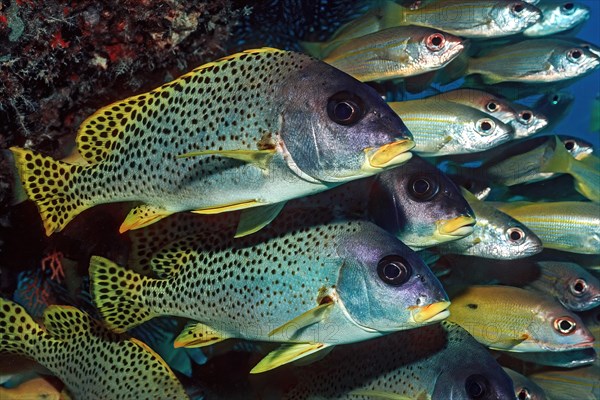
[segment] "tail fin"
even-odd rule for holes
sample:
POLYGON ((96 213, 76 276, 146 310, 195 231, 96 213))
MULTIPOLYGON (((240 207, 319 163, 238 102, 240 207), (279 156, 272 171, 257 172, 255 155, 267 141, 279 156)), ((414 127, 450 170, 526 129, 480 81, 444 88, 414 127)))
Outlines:
POLYGON ((27 356, 31 358, 35 358, 36 342, 44 335, 44 331, 40 325, 36 322, 32 318, 23 307, 7 299, 0 298, 0 352, 8 352, 27 356))
POLYGON ((26 193, 36 204, 41 215, 46 232, 48 236, 54 232, 62 230, 74 217, 84 210, 90 207, 79 198, 73 195, 72 184, 74 177, 81 173, 84 167, 79 165, 70 165, 39 154, 36 154, 29 150, 13 147, 11 149, 14 156, 16 166, 26 193))
POLYGON ((122 333, 157 316, 144 302, 142 292, 144 287, 154 280, 140 275, 135 272, 127 270, 111 261, 101 257, 93 256, 90 261, 91 294, 94 302, 104 319, 107 327, 117 333, 122 333))

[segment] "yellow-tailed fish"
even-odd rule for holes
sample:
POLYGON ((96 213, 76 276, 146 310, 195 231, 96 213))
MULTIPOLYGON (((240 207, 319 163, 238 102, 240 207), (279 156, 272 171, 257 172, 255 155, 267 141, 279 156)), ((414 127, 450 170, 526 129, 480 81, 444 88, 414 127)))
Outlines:
POLYGON ((597 158, 593 156, 586 157, 581 160, 575 159, 571 153, 563 146, 557 145, 554 156, 543 164, 541 170, 542 172, 561 173, 567 173, 573 176, 575 190, 590 200, 596 202, 600 202, 600 169, 597 162, 597 158))
POLYGON ((461 192, 475 213, 476 221, 471 234, 463 238, 441 244, 436 247, 441 254, 459 254, 496 259, 516 259, 530 256, 541 252, 543 248, 541 240, 526 226, 515 219, 478 199, 464 188, 461 192))
POLYGON ((440 69, 446 65, 461 53, 465 47, 462 39, 450 34, 438 31, 430 28, 409 26, 390 28, 353 39, 337 47, 321 60, 362 81, 384 80, 409 77, 440 69))
POLYGON ((24 355, 35 360, 47 368, 64 383, 68 392, 76 399, 108 399, 127 398, 184 399, 188 398, 181 384, 168 366, 156 353, 143 343, 135 339, 112 333, 80 310, 69 306, 50 306, 45 310, 43 326, 34 321, 21 306, 9 300, 0 298, 0 351, 24 355))
POLYGON ((402 119, 413 135, 415 146, 414 151, 422 156, 436 156, 477 152, 489 149, 510 140, 513 134, 513 129, 499 120, 487 114, 468 106, 448 101, 426 99, 388 103, 391 107, 402 119))
POLYGON ((503 369, 511 379, 513 383, 515 398, 518 400, 547 400, 543 389, 536 384, 525 376, 511 369, 502 367, 503 369))
POLYGON ((61 393, 60 386, 58 388, 46 379, 41 377, 37 377, 26 381, 16 387, 10 388, 0 387, 0 399, 5 400, 67 400, 68 398, 66 394, 61 393))
POLYGON ((492 84, 504 82, 549 83, 581 77, 597 69, 600 64, 600 57, 594 54, 587 49, 564 40, 554 39, 531 39, 496 48, 478 58, 472 58, 469 62, 467 74, 480 74, 485 84, 492 84))
POLYGON ((540 238, 545 248, 554 249, 583 254, 600 254, 600 203, 588 202, 545 202, 541 203, 519 202, 512 203, 491 203, 497 208, 523 223, 540 238))
POLYGON ((471 286, 452 298, 449 321, 457 323, 465 329, 481 343, 493 349, 517 352, 546 351, 562 351, 592 347, 594 339, 577 315, 563 307, 555 301, 538 293, 515 287, 490 285, 492 286, 471 286))
POLYGON ((386 15, 385 21, 398 21, 397 25, 414 25, 430 27, 468 38, 490 38, 507 36, 521 32, 538 21, 541 17, 541 13, 536 7, 521 1, 454 0, 438 0, 413 10, 393 4, 386 3, 384 7, 386 15))
POLYGON ((119 231, 141 228, 176 212, 187 211, 210 214, 263 206, 270 206, 260 211, 266 224, 276 216, 284 201, 324 190, 351 180, 371 175, 405 162, 410 156, 409 150, 413 145, 406 127, 374 90, 329 65, 301 54, 264 47, 235 54, 201 66, 187 74, 150 92, 128 98, 100 109, 81 125, 77 138, 78 150, 89 165, 66 164, 21 148, 12 148, 22 181, 29 196, 38 206, 48 235, 61 229, 80 212, 97 204, 124 201, 137 201, 143 204, 131 210, 119 231))
POLYGON ((535 373, 527 377, 541 387, 549 400, 596 400, 600 399, 600 367, 595 365, 568 370, 553 370, 535 373))
POLYGON ((458 89, 440 94, 429 98, 431 99, 441 99, 466 105, 477 109, 494 117, 513 128, 513 139, 525 138, 538 132, 546 126, 548 122, 546 116, 541 113, 535 111, 524 109, 515 110, 515 105, 504 99, 489 93, 480 90, 472 89, 458 89))
MULTIPOLYGON (((565 158, 574 160, 578 157, 583 158, 593 149, 588 143, 578 138, 567 136, 543 136, 522 141, 505 144, 484 153, 475 155, 482 161, 479 167, 464 167, 452 163, 448 165, 448 171, 453 174, 459 174, 463 177, 472 177, 477 180, 491 182, 507 186, 512 186, 520 184, 537 182, 552 178, 561 172, 568 172, 569 163, 565 158)), ((473 159, 461 158, 467 162, 473 159)))
POLYGON ((600 283, 598 279, 584 268, 575 263, 563 261, 533 261, 529 259, 525 259, 515 262, 493 260, 453 255, 444 257, 443 264, 451 267, 450 271, 444 274, 442 282, 446 288, 453 287, 463 287, 478 284, 498 284, 522 287, 540 292, 552 297, 569 310, 579 312, 591 309, 600 305, 600 283))
POLYGON ((298 212, 295 219, 290 216, 286 221, 276 221, 256 234, 226 242, 213 240, 214 232, 210 230, 169 244, 152 256, 150 263, 158 279, 143 277, 100 257, 93 257, 90 265, 91 287, 94 301, 109 327, 120 333, 156 316, 165 315, 186 317, 193 320, 175 341, 175 347, 201 347, 230 338, 283 342, 282 346, 265 357, 251 372, 258 373, 327 349, 334 345, 367 340, 393 332, 429 324, 447 317, 447 296, 438 280, 414 252, 384 230, 367 221, 342 221, 313 225, 314 213, 298 212))
POLYGON ((373 399, 406 400, 491 399, 502 400, 510 399, 513 392, 511 380, 485 348, 478 343, 460 326, 445 321, 439 324, 386 336, 386 337, 337 348, 324 359, 309 366, 296 368, 292 372, 299 382, 280 397, 287 400, 328 399, 373 399))
POLYGON ((575 2, 550 2, 542 3, 537 6, 542 13, 542 18, 523 32, 523 35, 527 37, 536 37, 547 36, 573 29, 587 20, 590 15, 590 8, 585 5, 576 3, 575 2))

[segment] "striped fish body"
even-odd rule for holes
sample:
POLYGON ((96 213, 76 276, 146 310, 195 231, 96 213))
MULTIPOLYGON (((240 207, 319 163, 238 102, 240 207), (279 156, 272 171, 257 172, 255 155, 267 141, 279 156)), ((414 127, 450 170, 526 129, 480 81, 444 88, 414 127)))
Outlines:
POLYGON ((513 134, 512 128, 495 118, 468 106, 447 101, 427 99, 388 103, 391 108, 401 117, 413 135, 415 146, 414 151, 422 156, 435 156, 476 152, 488 149, 510 140, 513 134))
POLYGON ((32 358, 56 375, 65 385, 69 392, 76 399, 115 399, 119 398, 162 399, 184 399, 188 398, 181 384, 165 362, 152 350, 140 341, 108 331, 98 322, 93 320, 86 314, 73 307, 65 306, 51 306, 44 312, 44 328, 35 322, 20 305, 5 299, 0 299, 0 331, 2 339, 0 343, 0 352, 16 353, 32 358))
POLYGON ((495 204, 500 210, 523 223, 535 233, 543 243, 544 247, 583 254, 600 254, 600 204, 592 202, 564 202, 538 203, 516 202, 518 203, 495 204))

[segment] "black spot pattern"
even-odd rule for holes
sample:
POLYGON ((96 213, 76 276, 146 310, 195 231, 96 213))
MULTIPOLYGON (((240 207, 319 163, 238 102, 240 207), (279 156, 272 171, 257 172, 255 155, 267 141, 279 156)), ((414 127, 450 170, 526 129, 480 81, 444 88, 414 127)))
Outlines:
POLYGON ((183 388, 173 373, 160 357, 144 344, 134 339, 109 332, 86 314, 75 308, 67 306, 49 306, 44 315, 45 329, 30 318, 22 307, 8 300, 0 299, 0 352, 10 352, 25 355, 32 358, 51 371, 61 379, 75 399, 188 399, 183 388))

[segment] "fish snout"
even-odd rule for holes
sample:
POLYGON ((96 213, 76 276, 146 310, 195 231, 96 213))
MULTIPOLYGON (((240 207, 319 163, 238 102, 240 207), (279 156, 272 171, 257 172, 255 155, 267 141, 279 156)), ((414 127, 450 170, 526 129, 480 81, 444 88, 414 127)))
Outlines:
POLYGON ((468 215, 462 215, 455 218, 448 220, 443 220, 437 221, 438 229, 437 227, 438 232, 442 235, 461 237, 467 236, 473 232, 473 227, 476 223, 476 219, 472 216, 468 215))
POLYGON ((451 313, 447 310, 451 303, 448 301, 440 301, 424 306, 413 306, 409 307, 411 321, 416 324, 431 323, 443 320, 447 318, 451 313))
POLYGON ((415 146, 415 142, 411 139, 402 139, 391 143, 386 144, 377 148, 373 148, 369 147, 364 150, 366 159, 363 165, 362 170, 371 172, 402 164, 410 159, 412 155, 409 151, 415 146))

